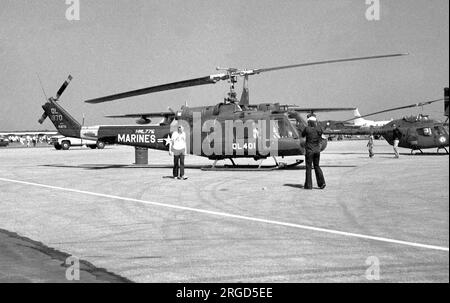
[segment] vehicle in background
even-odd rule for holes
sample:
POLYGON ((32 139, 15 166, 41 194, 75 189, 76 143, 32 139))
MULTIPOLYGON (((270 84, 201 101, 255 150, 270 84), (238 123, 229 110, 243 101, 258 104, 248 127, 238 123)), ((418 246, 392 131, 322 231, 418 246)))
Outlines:
POLYGON ((102 149, 105 147, 105 143, 100 141, 90 140, 78 138, 62 136, 63 135, 58 135, 50 138, 50 143, 48 144, 54 145, 55 149, 60 150, 67 150, 71 148, 69 147, 76 146, 80 147, 84 145, 92 149, 102 149))
POLYGON ((9 140, 3 137, 0 137, 0 147, 5 147, 9 145, 9 140))

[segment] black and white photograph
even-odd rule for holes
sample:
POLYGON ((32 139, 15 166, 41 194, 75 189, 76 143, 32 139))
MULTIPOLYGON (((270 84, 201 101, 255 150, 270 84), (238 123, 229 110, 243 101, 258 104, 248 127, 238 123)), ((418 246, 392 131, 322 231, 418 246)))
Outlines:
POLYGON ((449 1, 445 0, 183 0, 0 0, 0 283, 140 283, 172 285, 163 297, 181 302, 239 302, 246 299, 269 303, 282 296, 276 286, 315 284, 449 283, 449 1))

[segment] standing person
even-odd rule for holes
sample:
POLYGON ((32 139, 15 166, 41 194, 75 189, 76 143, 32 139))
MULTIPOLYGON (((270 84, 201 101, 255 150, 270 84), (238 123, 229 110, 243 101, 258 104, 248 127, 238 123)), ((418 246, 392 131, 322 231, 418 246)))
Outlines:
POLYGON ((306 168, 306 178, 304 186, 305 189, 312 189, 312 166, 314 165, 315 172, 317 184, 320 189, 324 189, 326 185, 323 173, 320 167, 320 158, 322 135, 323 132, 320 126, 318 126, 316 117, 313 115, 309 115, 307 120, 308 126, 302 131, 302 137, 306 137, 306 147, 305 145, 306 152, 305 156, 306 168))
POLYGON ((401 138, 402 136, 402 134, 398 128, 399 127, 395 124, 393 124, 393 129, 394 127, 393 134, 393 139, 394 141, 393 148, 395 156, 395 158, 399 158, 398 146, 401 138))
POLYGON ((374 154, 373 150, 374 142, 374 137, 372 134, 369 136, 369 140, 367 144, 368 149, 369 153, 369 157, 372 158, 373 158, 374 154))
POLYGON ((186 135, 181 125, 179 125, 176 131, 172 134, 169 146, 169 155, 174 156, 173 178, 176 178, 185 180, 188 178, 184 176, 184 160, 186 153, 186 135))

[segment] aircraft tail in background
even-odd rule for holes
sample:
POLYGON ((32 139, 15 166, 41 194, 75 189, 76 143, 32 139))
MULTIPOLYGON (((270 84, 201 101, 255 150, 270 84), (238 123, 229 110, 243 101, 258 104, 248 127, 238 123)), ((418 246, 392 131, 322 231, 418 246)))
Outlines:
POLYGON ((63 107, 57 103, 62 94, 69 84, 73 77, 69 75, 68 79, 64 82, 60 89, 59 89, 55 98, 51 97, 46 102, 42 107, 44 109, 44 113, 38 121, 41 125, 48 116, 52 122, 59 132, 61 134, 68 137, 73 137, 80 138, 81 124, 68 113, 63 107))
POLYGON ((366 120, 362 118, 361 119, 361 115, 358 109, 357 107, 353 112, 353 114, 355 118, 353 121, 353 124, 359 126, 363 126, 367 124, 367 120, 366 120))
POLYGON ((353 112, 354 118, 353 120, 352 118, 353 123, 355 126, 368 127, 380 127, 385 125, 392 121, 393 120, 379 121, 367 120, 363 118, 362 117, 357 107, 353 112))

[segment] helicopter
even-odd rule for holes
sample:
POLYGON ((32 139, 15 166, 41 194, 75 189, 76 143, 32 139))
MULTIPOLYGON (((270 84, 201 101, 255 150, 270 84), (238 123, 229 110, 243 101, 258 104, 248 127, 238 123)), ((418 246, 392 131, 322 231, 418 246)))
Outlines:
MULTIPOLYGON (((88 100, 84 102, 95 104, 136 96, 181 88, 211 84, 226 80, 230 86, 227 97, 217 105, 194 107, 182 106, 181 110, 175 111, 170 108, 168 112, 159 112, 118 115, 110 115, 109 118, 137 118, 136 125, 113 126, 109 125, 89 126, 82 126, 57 102, 72 79, 71 75, 57 92, 56 97, 50 97, 43 106, 44 113, 39 121, 41 124, 48 116, 60 133, 64 135, 86 139, 97 140, 104 143, 134 146, 137 153, 145 149, 169 150, 170 135, 177 125, 183 125, 187 138, 187 153, 202 156, 214 161, 213 168, 219 160, 229 159, 235 167, 234 158, 250 158, 261 161, 257 169, 261 168, 262 160, 272 157, 276 167, 282 168, 286 165, 278 163, 276 157, 305 155, 304 140, 300 134, 306 126, 306 120, 300 113, 307 113, 354 110, 354 107, 328 108, 303 108, 296 105, 284 105, 277 103, 250 104, 248 82, 250 76, 272 71, 309 66, 354 61, 386 58, 403 56, 408 54, 390 54, 385 55, 339 59, 257 69, 217 68, 221 73, 193 79, 159 85, 88 100), (244 80, 241 98, 238 101, 235 86, 241 76, 244 80)), ((322 151, 327 147, 327 140, 322 140, 322 151)), ((303 161, 297 160, 293 165, 298 165, 303 161)))
POLYGON ((448 155, 449 137, 448 124, 447 124, 449 113, 449 88, 444 88, 444 98, 392 108, 364 115, 358 118, 364 118, 378 114, 407 108, 422 107, 436 102, 440 102, 444 101, 444 114, 447 118, 447 122, 442 122, 431 118, 427 115, 423 114, 419 114, 415 116, 409 116, 393 120, 381 126, 367 127, 356 126, 348 123, 356 118, 351 119, 344 121, 325 121, 321 122, 325 134, 330 135, 371 135, 383 137, 390 145, 394 144, 393 132, 396 127, 402 135, 399 142, 399 147, 410 149, 413 155, 417 150, 423 155, 423 149, 437 148, 437 154, 443 148, 448 155))

